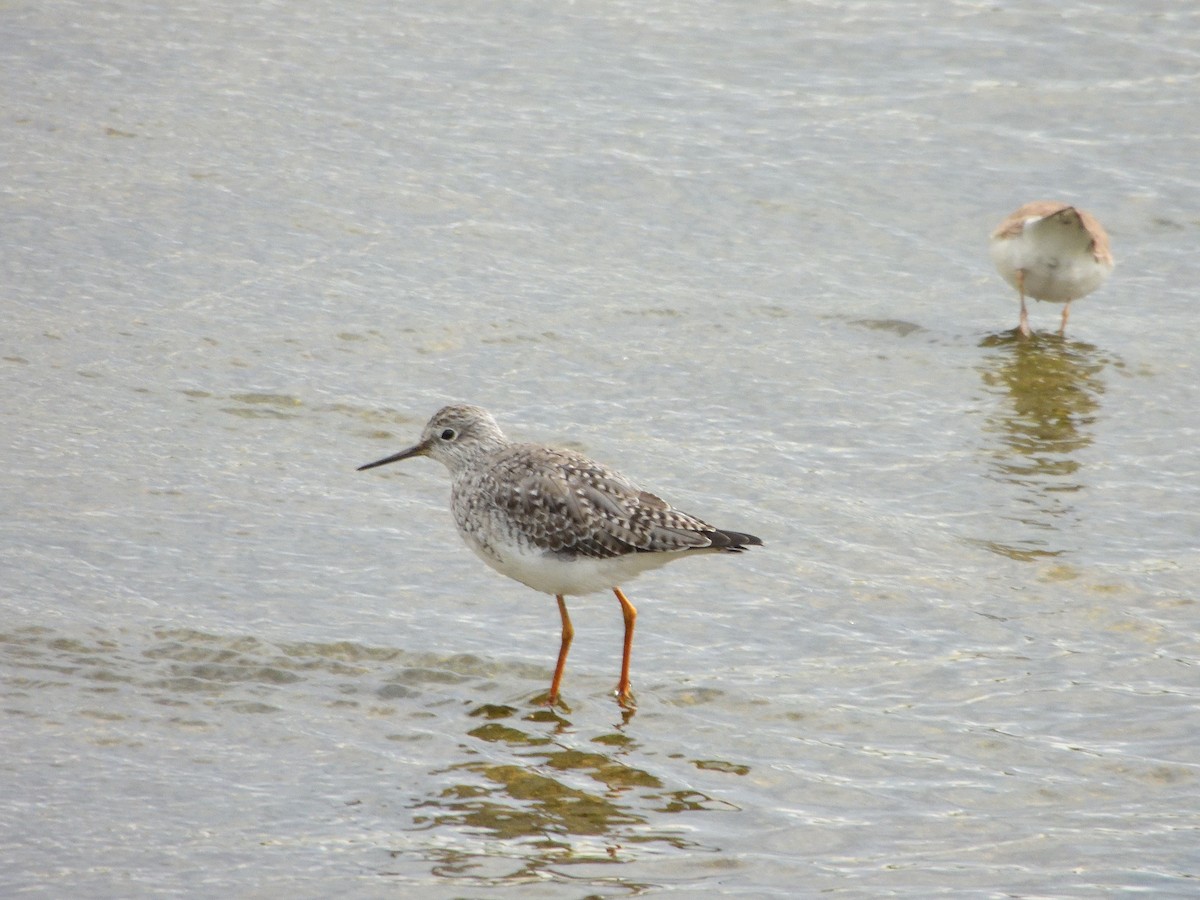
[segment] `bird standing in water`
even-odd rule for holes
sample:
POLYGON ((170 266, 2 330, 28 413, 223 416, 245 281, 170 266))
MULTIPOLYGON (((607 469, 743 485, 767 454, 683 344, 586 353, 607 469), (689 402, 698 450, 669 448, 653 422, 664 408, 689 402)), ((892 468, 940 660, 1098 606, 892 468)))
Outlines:
POLYGON ((576 452, 508 440, 489 413, 476 406, 454 405, 441 408, 428 422, 417 445, 360 467, 360 471, 418 456, 428 456, 446 465, 452 478, 451 508, 459 533, 470 548, 493 569, 536 590, 556 596, 562 623, 560 647, 547 703, 556 704, 573 630, 564 597, 612 589, 621 606, 625 628, 621 673, 616 692, 622 707, 631 704, 629 671, 636 611, 619 586, 641 573, 682 557, 715 552, 737 552, 763 542, 753 535, 718 529, 669 505, 616 472, 576 452))
POLYGON ((1027 338, 1031 333, 1025 301, 1027 295, 1038 300, 1064 303, 1059 335, 1065 335, 1071 302, 1092 292, 1106 280, 1114 266, 1106 231, 1094 217, 1082 209, 1055 201, 1035 201, 1021 206, 996 227, 991 236, 990 251, 993 262, 1004 279, 1019 291, 1021 301, 1019 333, 1027 338))

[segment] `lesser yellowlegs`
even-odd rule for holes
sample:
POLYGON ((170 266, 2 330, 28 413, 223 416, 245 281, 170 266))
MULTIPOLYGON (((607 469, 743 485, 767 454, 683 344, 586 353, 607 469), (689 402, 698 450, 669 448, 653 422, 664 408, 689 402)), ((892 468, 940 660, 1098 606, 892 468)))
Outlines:
POLYGON ((451 509, 459 531, 466 544, 493 569, 534 589, 557 597, 562 626, 560 648, 547 702, 556 704, 573 630, 564 597, 611 589, 621 605, 625 628, 621 673, 616 692, 621 705, 630 705, 630 661, 636 612, 619 585, 644 572, 685 556, 716 552, 737 552, 763 542, 753 535, 718 529, 671 506, 618 473, 576 452, 508 440, 487 411, 475 406, 455 405, 442 408, 428 422, 417 445, 360 467, 359 471, 417 456, 428 456, 446 465, 452 478, 451 509))
POLYGON ((1035 201, 1021 206, 996 227, 991 236, 990 249, 993 262, 1004 279, 1019 291, 1021 302, 1019 330, 1024 337, 1031 334, 1025 300, 1028 295, 1038 300, 1064 303, 1059 334, 1064 336, 1071 302, 1092 292, 1104 282, 1114 267, 1107 233, 1100 223, 1086 211, 1060 202, 1035 201))

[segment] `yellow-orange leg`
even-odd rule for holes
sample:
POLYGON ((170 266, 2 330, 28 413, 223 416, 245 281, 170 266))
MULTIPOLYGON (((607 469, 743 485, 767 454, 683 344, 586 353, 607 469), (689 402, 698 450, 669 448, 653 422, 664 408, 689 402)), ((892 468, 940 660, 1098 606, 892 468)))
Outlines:
POLYGON ((1059 333, 1061 337, 1065 337, 1065 331, 1069 316, 1070 303, 1068 301, 1065 305, 1063 310, 1061 324, 1059 333))
POLYGON ((1024 269, 1017 271, 1017 284, 1020 295, 1020 307, 1019 332, 1023 337, 1028 337, 1032 334, 1028 321, 1028 317, 1025 299, 1024 284, 1024 269))
POLYGON ((621 674, 617 689, 618 700, 623 706, 628 705, 630 697, 630 671, 631 655, 634 631, 637 614, 636 609, 618 588, 614 586, 613 591, 621 605, 625 631, 621 674))
POLYGON ((574 635, 574 631, 563 595, 556 595, 562 622, 561 640, 559 652, 547 702, 551 707, 558 703, 560 686, 570 645, 574 635))

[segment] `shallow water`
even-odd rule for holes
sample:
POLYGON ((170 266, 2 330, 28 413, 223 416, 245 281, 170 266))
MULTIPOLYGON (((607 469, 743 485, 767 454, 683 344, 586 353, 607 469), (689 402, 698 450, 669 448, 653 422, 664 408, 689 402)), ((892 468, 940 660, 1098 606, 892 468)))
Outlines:
POLYGON ((8 10, 0 42, 10 81, 5 106, 2 507, 0 893, 66 895, 553 897, 649 895, 1194 896, 1200 871, 1197 567, 1200 563, 1200 427, 1194 323, 1200 16, 1176 4, 1039 5, 856 3, 712 7, 686 3, 189 6, 61 3, 8 10), (353 468, 411 442, 432 410, 453 399, 486 405, 513 437, 571 445, 617 467, 691 513, 765 539, 761 551, 676 564, 625 587, 641 613, 633 666, 636 713, 615 705, 622 620, 610 595, 571 599, 576 633, 560 711, 541 708, 559 638, 554 602, 488 571, 457 541, 441 467, 422 459, 364 474, 353 468), (988 229, 1021 202, 1046 195, 1079 201, 1109 226, 1118 268, 1057 337, 1058 306, 1033 305, 1034 341, 1015 340, 1016 299, 987 262, 988 229))

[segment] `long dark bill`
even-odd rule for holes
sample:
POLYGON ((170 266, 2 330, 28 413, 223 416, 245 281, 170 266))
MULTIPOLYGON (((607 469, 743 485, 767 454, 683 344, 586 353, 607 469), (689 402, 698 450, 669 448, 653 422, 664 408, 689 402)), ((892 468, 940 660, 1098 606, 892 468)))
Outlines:
POLYGON ((425 443, 421 443, 392 455, 358 467, 356 471, 362 471, 391 463, 415 456, 425 454, 429 448, 425 443))

